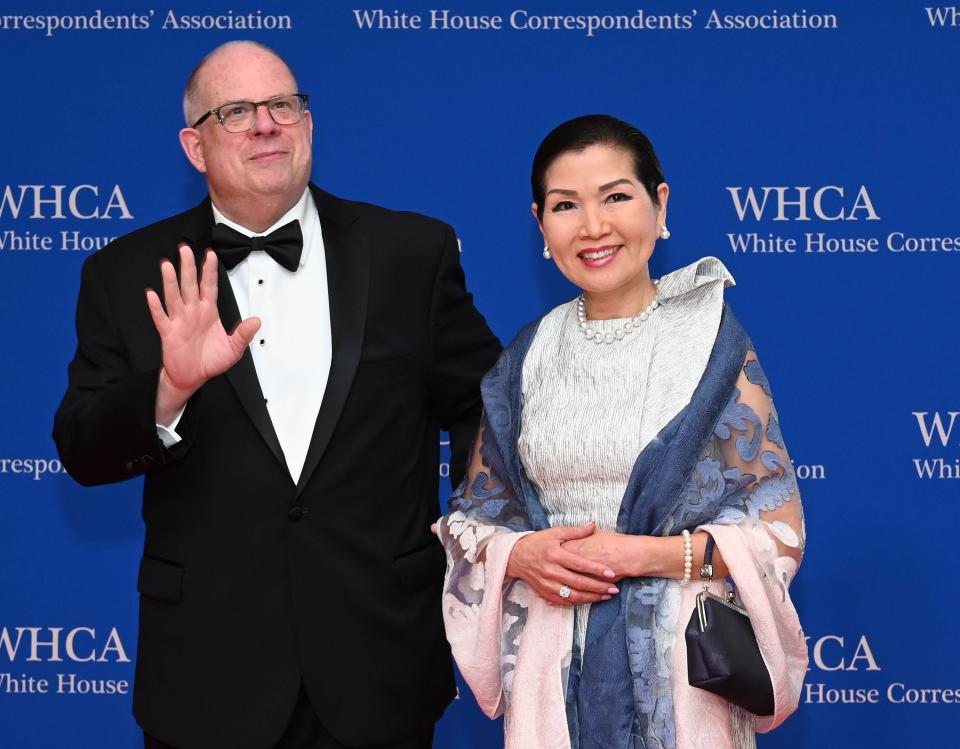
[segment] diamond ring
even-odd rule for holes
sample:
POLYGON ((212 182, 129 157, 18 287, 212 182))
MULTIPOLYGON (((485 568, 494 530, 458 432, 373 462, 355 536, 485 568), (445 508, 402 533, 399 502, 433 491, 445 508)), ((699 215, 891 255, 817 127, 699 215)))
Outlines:
POLYGON ((569 598, 571 594, 571 590, 569 586, 565 585, 560 588, 559 592, 559 596, 564 599, 569 598))

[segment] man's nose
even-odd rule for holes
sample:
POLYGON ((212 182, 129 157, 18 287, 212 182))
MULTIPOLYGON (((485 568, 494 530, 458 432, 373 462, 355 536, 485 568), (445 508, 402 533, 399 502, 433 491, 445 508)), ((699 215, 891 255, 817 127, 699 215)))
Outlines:
POLYGON ((251 130, 252 133, 264 135, 276 133, 280 128, 272 119, 267 108, 269 104, 260 104, 256 106, 255 115, 255 122, 251 130))

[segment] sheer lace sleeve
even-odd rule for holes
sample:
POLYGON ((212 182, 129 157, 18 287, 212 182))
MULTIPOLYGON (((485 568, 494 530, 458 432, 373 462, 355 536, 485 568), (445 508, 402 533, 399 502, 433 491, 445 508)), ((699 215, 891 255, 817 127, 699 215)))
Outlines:
MULTIPOLYGON (((494 442, 487 440, 489 426, 484 415, 472 449, 466 477, 450 498, 448 515, 443 518, 450 534, 458 537, 461 530, 454 530, 451 523, 470 518, 478 524, 515 531, 529 530, 529 523, 523 506, 510 483, 494 442)), ((472 539, 464 539, 468 543, 474 543, 472 539)))
POLYGON ((556 747, 568 740, 564 707, 564 696, 572 633, 572 608, 547 606, 522 580, 506 577, 506 569, 512 547, 531 527, 524 505, 508 479, 485 415, 476 440, 465 480, 451 498, 449 512, 438 524, 438 534, 448 556, 443 601, 443 617, 454 658, 483 711, 491 718, 507 711, 505 728, 508 746, 531 746, 529 736, 554 736, 556 747), (517 670, 518 657, 523 661, 524 669, 517 670), (512 715, 522 716, 522 720, 513 720, 512 715))
MULTIPOLYGON (((746 355, 736 386, 708 445, 688 483, 686 500, 720 492, 719 512, 703 529, 711 533, 727 566, 739 600, 750 613, 751 622, 774 686, 775 715, 755 718, 756 731, 770 731, 796 709, 808 661, 803 633, 788 588, 802 560, 805 538, 804 520, 795 474, 785 446, 767 379, 753 350, 746 355)), ((712 698, 703 694, 692 696, 689 686, 674 696, 679 710, 702 709, 712 698)), ((695 590, 684 593, 684 612, 693 610, 695 590)), ((695 721, 687 719, 685 731, 690 732, 695 721)))
MULTIPOLYGON (((501 672, 501 637, 488 630, 502 624, 508 629, 504 606, 518 581, 506 578, 505 569, 513 544, 529 526, 523 507, 507 478, 485 415, 473 447, 466 476, 450 500, 448 513, 438 522, 438 535, 446 550, 447 566, 443 598, 443 611, 448 635, 455 658, 465 678, 473 690, 482 709, 492 718, 504 711, 503 690, 509 691, 509 675, 501 672)), ((517 648, 509 647, 514 656, 517 648)), ((509 645, 504 631, 504 644, 509 645)))
POLYGON ((466 476, 450 499, 448 513, 438 525, 438 535, 445 548, 448 564, 445 585, 445 596, 452 596, 460 605, 471 606, 481 603, 485 591, 484 564, 486 560, 486 546, 498 536, 530 530, 523 507, 506 477, 494 444, 486 441, 488 426, 484 417, 474 443, 466 476))
POLYGON ((727 486, 732 489, 719 516, 713 521, 718 524, 737 523, 749 534, 760 560, 782 587, 785 595, 802 559, 805 537, 803 514, 794 470, 786 449, 768 381, 754 351, 749 351, 730 402, 715 432, 719 444, 727 486))

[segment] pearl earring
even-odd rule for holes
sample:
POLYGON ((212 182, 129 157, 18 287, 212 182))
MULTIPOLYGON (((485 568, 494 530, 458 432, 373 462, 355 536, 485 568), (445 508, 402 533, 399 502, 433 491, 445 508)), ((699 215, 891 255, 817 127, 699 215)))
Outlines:
POLYGON ((543 249, 543 253, 542 254, 544 259, 548 260, 552 258, 551 253, 548 245, 545 244, 543 249))
POLYGON ((666 225, 664 224, 660 231, 660 237, 665 240, 670 238, 671 234, 666 225))

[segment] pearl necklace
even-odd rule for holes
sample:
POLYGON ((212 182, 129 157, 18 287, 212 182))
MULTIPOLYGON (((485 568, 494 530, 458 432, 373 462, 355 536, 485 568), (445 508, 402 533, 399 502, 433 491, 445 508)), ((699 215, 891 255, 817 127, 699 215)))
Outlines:
MULTIPOLYGON (((604 333, 589 327, 586 317, 584 297, 581 293, 577 300, 577 315, 579 327, 587 339, 599 344, 604 343, 609 344, 624 339, 627 334, 631 333, 650 317, 653 312, 662 304, 655 296, 647 308, 624 323, 622 328, 618 328, 612 332, 604 333)), ((654 285, 658 285, 658 281, 654 281, 654 285)))

